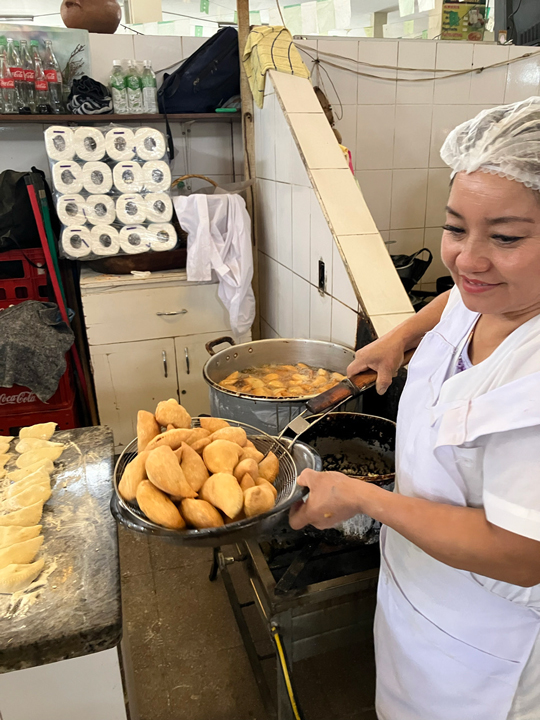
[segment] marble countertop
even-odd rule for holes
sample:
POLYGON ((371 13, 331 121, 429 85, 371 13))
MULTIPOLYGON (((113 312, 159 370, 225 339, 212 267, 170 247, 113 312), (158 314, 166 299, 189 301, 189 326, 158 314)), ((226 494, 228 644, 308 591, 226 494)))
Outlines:
POLYGON ((52 496, 45 505, 42 519, 44 542, 40 554, 46 561, 41 577, 25 592, 12 595, 0 595, 0 673, 36 666, 84 655, 114 647, 120 642, 122 626, 121 617, 120 573, 116 524, 110 512, 114 455, 112 432, 106 427, 92 427, 58 432, 50 439, 67 443, 61 458, 55 464, 57 470, 52 476, 52 496))

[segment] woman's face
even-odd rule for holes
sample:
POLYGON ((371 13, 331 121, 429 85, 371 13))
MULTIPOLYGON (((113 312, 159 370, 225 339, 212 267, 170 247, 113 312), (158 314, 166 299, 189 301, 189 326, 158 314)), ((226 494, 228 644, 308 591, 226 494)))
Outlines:
POLYGON ((521 183, 479 171, 471 174, 458 173, 451 188, 442 240, 442 260, 449 269, 467 308, 483 314, 518 315, 540 309, 540 194, 528 189, 521 183))

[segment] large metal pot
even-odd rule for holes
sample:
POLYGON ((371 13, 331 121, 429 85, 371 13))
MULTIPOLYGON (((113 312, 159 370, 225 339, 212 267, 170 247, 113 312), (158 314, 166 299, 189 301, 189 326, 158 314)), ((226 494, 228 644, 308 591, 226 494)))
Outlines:
MULTIPOLYGON (((267 339, 236 345, 231 337, 220 337, 205 346, 211 356, 204 367, 203 375, 210 388, 210 402, 212 416, 235 419, 258 428, 272 435, 278 434, 290 421, 304 410, 306 398, 260 398, 225 389, 218 384, 233 372, 270 363, 285 364, 293 364, 300 362, 345 374, 347 367, 354 358, 354 351, 334 343, 304 339, 267 339), (214 348, 227 341, 231 346, 214 354, 214 348)), ((359 399, 354 399, 345 406, 347 410, 355 411, 360 408, 359 399)))

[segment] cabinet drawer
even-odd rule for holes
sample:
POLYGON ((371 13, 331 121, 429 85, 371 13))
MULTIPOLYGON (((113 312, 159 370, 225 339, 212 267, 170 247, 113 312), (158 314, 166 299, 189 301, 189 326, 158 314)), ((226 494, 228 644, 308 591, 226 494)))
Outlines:
POLYGON ((89 344, 96 345, 189 335, 202 332, 217 333, 225 331, 229 326, 228 313, 217 296, 218 284, 202 285, 154 287, 146 289, 140 286, 136 289, 112 288, 100 292, 85 294, 83 298, 83 304, 89 344))

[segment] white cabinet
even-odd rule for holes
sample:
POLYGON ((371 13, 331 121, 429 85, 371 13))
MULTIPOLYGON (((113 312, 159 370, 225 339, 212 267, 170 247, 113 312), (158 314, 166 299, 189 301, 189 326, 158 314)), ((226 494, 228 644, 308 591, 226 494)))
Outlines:
POLYGON ((184 272, 174 271, 155 273, 144 279, 131 276, 106 276, 84 269, 81 278, 81 292, 99 413, 100 422, 113 430, 116 451, 120 452, 136 435, 136 416, 139 409, 154 410, 158 401, 176 397, 192 416, 209 412, 209 391, 202 374, 203 367, 209 357, 204 346, 207 342, 223 335, 230 335, 228 314, 217 296, 217 284, 209 283, 203 284, 187 283, 184 272))

